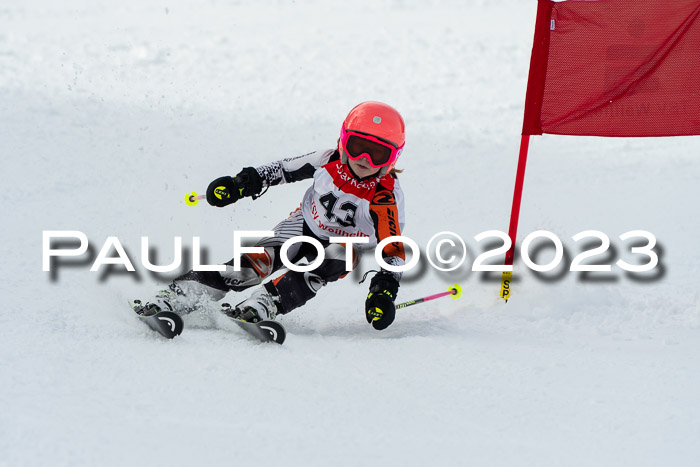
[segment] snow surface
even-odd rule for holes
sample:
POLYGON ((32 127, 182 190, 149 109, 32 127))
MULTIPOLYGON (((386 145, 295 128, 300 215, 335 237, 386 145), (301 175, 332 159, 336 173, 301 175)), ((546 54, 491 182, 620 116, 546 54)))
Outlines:
MULTIPOLYGON (((472 238, 483 230, 507 230, 536 6, 535 0, 329 2, 313 1, 236 1, 36 0, 0 4, 0 153, 2 157, 2 247, 0 335, 0 466, 51 465, 539 465, 699 465, 700 448, 700 322, 698 264, 700 138, 613 139, 548 136, 532 138, 518 238, 541 228, 555 233, 567 244, 568 261, 582 249, 570 237, 583 230, 597 229, 610 236, 614 250, 598 260, 635 259, 618 235, 641 228, 657 236, 662 265, 646 275, 571 273, 562 268, 539 277, 517 264, 512 300, 498 301, 499 277, 473 273, 468 266, 484 247, 472 238), (212 263, 230 259, 232 230, 270 229, 297 206, 308 183, 277 187, 255 202, 247 199, 225 210, 183 204, 186 191, 203 191, 211 179, 238 169, 334 145, 344 115, 355 103, 372 99, 386 101, 402 111, 409 129, 401 179, 407 199, 407 234, 424 247, 431 235, 446 229, 460 234, 469 246, 469 262, 455 273, 437 273, 428 267, 405 274, 399 301, 439 292, 459 281, 465 294, 458 302, 448 298, 405 309, 386 332, 373 331, 361 312, 367 287, 356 282, 374 263, 366 256, 359 271, 325 289, 308 306, 282 318, 289 335, 284 346, 255 343, 216 314, 187 317, 185 334, 171 342, 161 339, 136 320, 126 306, 127 298, 146 296, 170 278, 150 274, 140 264, 140 236, 149 236, 162 265, 171 260, 173 236, 181 236, 187 249, 199 235, 212 263), (81 230, 89 237, 93 259, 108 236, 118 236, 138 270, 127 274, 117 267, 90 273, 91 259, 64 260, 52 274, 40 270, 43 230, 81 230)), ((545 247, 537 261, 547 263, 554 253, 545 247)))

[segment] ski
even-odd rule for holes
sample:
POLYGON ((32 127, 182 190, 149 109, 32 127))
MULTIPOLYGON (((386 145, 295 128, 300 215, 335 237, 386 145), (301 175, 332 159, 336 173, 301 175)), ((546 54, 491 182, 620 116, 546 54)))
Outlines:
MULTIPOLYGON (((184 324, 181 317, 174 312, 166 311, 161 311, 157 313, 149 316, 141 315, 137 313, 138 319, 143 322, 156 332, 168 339, 172 339, 181 334, 184 328, 184 324)), ((135 312, 142 302, 136 300, 130 303, 131 307, 135 312)))

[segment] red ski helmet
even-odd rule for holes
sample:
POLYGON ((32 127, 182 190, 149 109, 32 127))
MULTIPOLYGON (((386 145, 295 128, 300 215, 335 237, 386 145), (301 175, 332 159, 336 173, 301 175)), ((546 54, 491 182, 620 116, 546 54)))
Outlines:
POLYGON ((341 140, 338 148, 341 154, 341 160, 345 165, 348 159, 348 155, 344 146, 348 132, 376 138, 391 145, 394 149, 389 164, 381 167, 379 175, 384 175, 394 167, 402 151, 405 141, 405 125, 403 119, 397 110, 390 106, 380 102, 368 101, 355 106, 349 113, 345 120, 341 129, 341 140))

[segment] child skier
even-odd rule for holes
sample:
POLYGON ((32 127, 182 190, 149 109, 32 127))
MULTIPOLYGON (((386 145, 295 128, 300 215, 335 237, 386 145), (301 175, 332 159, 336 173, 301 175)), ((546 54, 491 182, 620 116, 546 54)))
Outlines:
MULTIPOLYGON (((206 198, 210 205, 218 207, 227 206, 245 197, 258 198, 271 186, 313 178, 313 184, 306 192, 300 207, 274 228, 275 236, 259 240, 255 246, 264 248, 263 253, 242 254, 240 271, 234 271, 233 260, 225 264, 225 272, 191 271, 179 277, 153 299, 136 310, 140 314, 149 315, 165 310, 181 313, 191 311, 202 299, 221 300, 228 291, 241 291, 260 284, 283 266, 280 256, 282 244, 288 239, 302 235, 315 238, 324 246, 325 260, 311 272, 299 272, 290 270, 254 290, 251 296, 239 304, 228 314, 234 318, 255 322, 288 313, 314 297, 321 287, 347 275, 345 244, 328 242, 330 237, 368 237, 369 243, 360 244, 360 248, 373 248, 383 239, 401 234, 404 224, 404 198, 394 167, 404 147, 405 127, 401 115, 393 108, 380 102, 364 102, 353 108, 343 123, 337 147, 275 162, 255 168, 246 166, 236 177, 224 176, 213 181, 207 189, 206 198)), ((394 321, 395 303, 401 273, 382 270, 372 278, 365 304, 366 319, 377 330, 385 329, 394 321)), ((307 243, 295 243, 287 252, 288 259, 295 264, 303 259, 313 261, 318 255, 316 248, 307 243)), ((381 255, 388 264, 399 266, 404 264, 405 257, 402 245, 395 241, 385 247, 381 255)), ((357 256, 353 250, 354 268, 357 264, 357 256)))

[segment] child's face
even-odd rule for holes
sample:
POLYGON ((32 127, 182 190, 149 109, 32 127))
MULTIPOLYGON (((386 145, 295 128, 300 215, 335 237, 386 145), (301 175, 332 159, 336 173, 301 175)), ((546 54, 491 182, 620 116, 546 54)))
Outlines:
POLYGON ((362 157, 357 160, 355 160, 348 158, 348 163, 354 174, 361 178, 368 177, 377 174, 380 170, 380 168, 373 168, 369 163, 366 157, 362 157))

